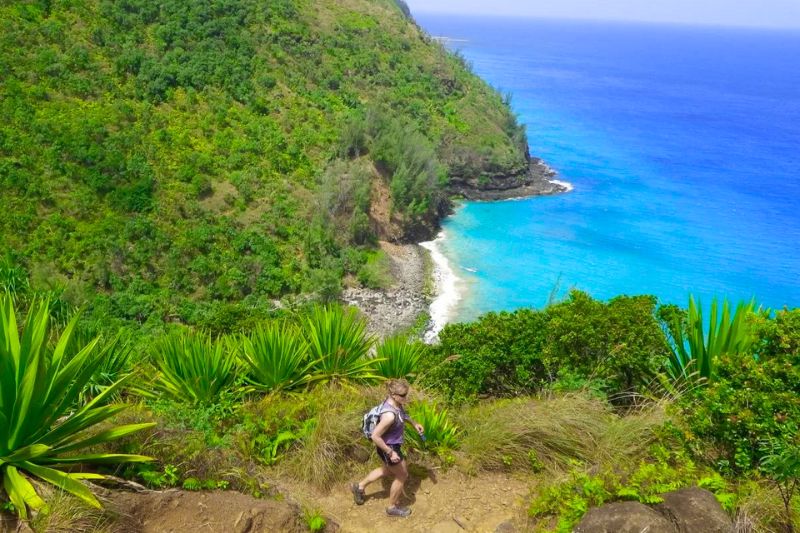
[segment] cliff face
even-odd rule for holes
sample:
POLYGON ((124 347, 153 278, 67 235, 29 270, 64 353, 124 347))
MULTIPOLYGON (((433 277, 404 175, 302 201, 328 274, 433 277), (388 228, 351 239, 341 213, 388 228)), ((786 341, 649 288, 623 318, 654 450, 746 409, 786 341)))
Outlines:
POLYGON ((92 303, 111 315, 142 321, 156 313, 165 319, 202 323, 212 306, 264 301, 297 291, 333 295, 344 275, 358 275, 380 236, 404 241, 431 236, 455 193, 471 198, 502 196, 529 186, 533 177, 524 131, 499 95, 409 19, 405 3, 393 0, 218 0, 203 3, 174 0, 76 0, 72 2, 19 2, 0 5, 0 194, 0 234, 12 266, 26 270, 35 286, 61 285, 72 303, 92 303))

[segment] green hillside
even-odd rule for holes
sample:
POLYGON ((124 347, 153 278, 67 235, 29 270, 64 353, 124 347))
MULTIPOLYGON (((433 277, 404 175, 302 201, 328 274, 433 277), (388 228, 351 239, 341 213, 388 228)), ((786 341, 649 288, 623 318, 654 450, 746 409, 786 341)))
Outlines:
POLYGON ((216 0, 208 2, 137 0, 37 0, 1 4, 0 18, 0 230, 5 258, 0 263, 0 283, 28 278, 34 290, 61 288, 64 303, 88 306, 94 316, 139 321, 173 321, 204 325, 232 322, 272 307, 271 301, 294 293, 335 297, 346 274, 358 274, 380 237, 403 242, 428 237, 449 207, 450 184, 470 180, 477 187, 499 179, 520 184, 529 174, 526 135, 501 96, 407 18, 404 3, 390 0, 216 0))

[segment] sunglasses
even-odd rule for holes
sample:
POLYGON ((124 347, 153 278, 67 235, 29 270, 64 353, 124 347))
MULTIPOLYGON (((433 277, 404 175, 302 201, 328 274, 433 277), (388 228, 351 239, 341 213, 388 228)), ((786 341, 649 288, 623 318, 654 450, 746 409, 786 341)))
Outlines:
POLYGON ((393 393, 394 396, 399 396, 397 397, 405 398, 407 396, 408 392, 407 392, 403 394, 393 393))

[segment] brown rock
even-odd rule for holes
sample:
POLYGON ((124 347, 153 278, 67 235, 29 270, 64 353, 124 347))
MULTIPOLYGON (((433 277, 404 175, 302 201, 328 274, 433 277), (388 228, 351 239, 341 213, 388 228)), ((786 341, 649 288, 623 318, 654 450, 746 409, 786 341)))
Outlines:
POLYGON ((668 493, 662 495, 664 502, 656 506, 656 510, 675 524, 679 533, 734 533, 732 521, 711 492, 697 487, 693 487, 668 493))
POLYGON ((574 530, 575 533, 641 533, 645 531, 649 533, 676 533, 677 529, 668 520, 652 509, 638 502, 618 502, 591 509, 589 511, 574 530))

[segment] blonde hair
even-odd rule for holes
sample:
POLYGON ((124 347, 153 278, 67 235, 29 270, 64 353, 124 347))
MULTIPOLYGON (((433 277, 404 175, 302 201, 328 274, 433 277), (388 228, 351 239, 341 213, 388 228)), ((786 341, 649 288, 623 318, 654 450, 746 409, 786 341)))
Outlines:
POLYGON ((409 383, 404 379, 392 379, 387 381, 386 386, 389 394, 399 394, 403 392, 407 392, 410 387, 409 383))

